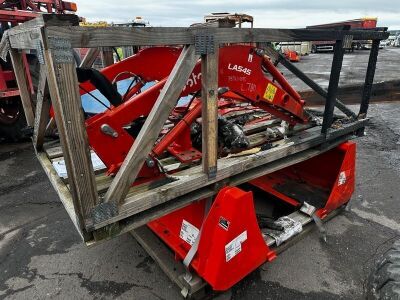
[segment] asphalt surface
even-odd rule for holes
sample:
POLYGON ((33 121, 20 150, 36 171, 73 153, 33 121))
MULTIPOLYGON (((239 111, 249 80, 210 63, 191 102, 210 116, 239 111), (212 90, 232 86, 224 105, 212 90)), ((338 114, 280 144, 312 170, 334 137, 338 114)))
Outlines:
MULTIPOLYGON (((345 53, 343 61, 339 85, 343 87, 349 85, 360 85, 364 83, 369 57, 369 50, 357 50, 352 53, 345 53)), ((333 55, 327 51, 326 53, 319 53, 302 56, 300 62, 294 63, 296 66, 322 87, 327 88, 329 83, 329 79, 333 55)), ((379 50, 374 83, 392 80, 399 80, 400 58, 400 47, 388 47, 379 50)), ((304 91, 311 89, 289 71, 282 66, 279 67, 282 73, 298 91, 304 91)))
MULTIPOLYGON (((29 143, 17 144, 0 144, 0 299, 180 299, 179 291, 147 254, 130 235, 123 235, 111 241, 89 249, 83 245, 73 225, 40 166, 29 143)), ((366 131, 366 136, 357 140, 358 145, 356 190, 346 211, 326 224, 328 235, 327 243, 321 242, 315 230, 284 252, 274 262, 265 264, 223 295, 216 296, 222 299, 363 299, 366 278, 375 259, 389 247, 400 234, 400 117, 400 103, 370 105, 371 124, 366 131)))

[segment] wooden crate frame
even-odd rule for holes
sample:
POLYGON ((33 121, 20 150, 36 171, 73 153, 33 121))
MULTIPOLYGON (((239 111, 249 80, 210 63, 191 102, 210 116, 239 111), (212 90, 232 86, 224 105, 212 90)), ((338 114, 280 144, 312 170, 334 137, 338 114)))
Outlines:
MULTIPOLYGON (((387 38, 388 33, 381 31, 371 31, 290 29, 248 29, 201 27, 178 28, 174 27, 154 28, 77 28, 78 18, 72 15, 44 15, 7 31, 0 46, 2 54, 9 50, 15 63, 21 60, 22 51, 36 50, 41 64, 39 87, 37 94, 34 124, 34 146, 39 160, 77 229, 88 246, 139 227, 154 219, 196 200, 213 196, 225 185, 236 185, 315 156, 353 137, 355 133, 361 134, 368 120, 366 116, 380 40, 387 38), (322 131, 317 127, 307 129, 283 142, 278 142, 278 147, 243 157, 217 159, 217 71, 219 46, 228 43, 257 43, 312 40, 336 40, 329 86, 327 92, 266 45, 269 53, 326 99, 322 131), (73 48, 91 48, 83 62, 87 67, 105 46, 183 45, 183 50, 152 110, 120 169, 104 194, 98 193, 99 188, 90 157, 90 151, 82 112, 80 108, 80 98, 73 56, 73 48), (146 184, 130 188, 157 138, 181 91, 198 59, 202 61, 203 129, 203 155, 202 164, 174 174, 175 180, 155 187, 146 184), (358 118, 338 129, 331 129, 335 105, 347 112, 344 106, 336 97, 337 90, 345 46, 353 40, 373 40, 369 63, 358 118), (44 148, 43 141, 50 103, 52 104, 68 174, 68 183, 63 182, 52 167, 50 159, 44 148)), ((21 94, 28 94, 25 81, 16 74, 21 94)), ((25 109, 34 111, 31 100, 27 95, 23 100, 25 109)))

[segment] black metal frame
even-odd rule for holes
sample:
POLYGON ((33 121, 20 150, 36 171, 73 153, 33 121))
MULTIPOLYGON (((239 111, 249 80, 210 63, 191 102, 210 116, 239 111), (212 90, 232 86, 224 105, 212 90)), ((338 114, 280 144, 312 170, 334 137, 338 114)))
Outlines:
MULTIPOLYGON (((280 53, 268 46, 267 47, 268 52, 276 57, 276 65, 280 63, 287 69, 306 84, 318 94, 326 99, 324 112, 323 113, 323 122, 321 131, 323 134, 327 134, 332 125, 334 116, 334 108, 336 107, 344 113, 345 113, 347 117, 355 119, 364 119, 367 115, 373 84, 379 50, 380 39, 372 39, 372 43, 365 80, 360 105, 358 116, 341 101, 337 97, 340 75, 342 67, 343 59, 345 52, 348 47, 346 44, 351 44, 352 39, 352 35, 346 35, 346 31, 350 28, 346 28, 341 39, 336 40, 334 47, 334 51, 328 89, 327 91, 295 66, 280 53)), ((382 28, 378 28, 373 31, 387 31, 387 27, 382 28)), ((363 135, 364 128, 357 131, 358 135, 363 135)), ((371 32, 373 30, 365 30, 366 33, 371 32)))

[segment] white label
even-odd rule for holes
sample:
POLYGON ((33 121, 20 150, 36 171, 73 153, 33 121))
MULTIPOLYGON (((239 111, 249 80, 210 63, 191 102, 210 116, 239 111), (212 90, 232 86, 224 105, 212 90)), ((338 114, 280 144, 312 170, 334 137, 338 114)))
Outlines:
MULTIPOLYGON (((64 159, 58 159, 60 160, 55 159, 52 163, 53 167, 57 173, 58 176, 67 179, 68 177, 66 166, 64 159)), ((94 171, 101 170, 105 169, 106 167, 104 163, 101 160, 96 153, 92 151, 91 154, 91 159, 94 171)))
POLYGON ((191 245, 193 245, 199 233, 199 229, 197 228, 193 225, 185 220, 183 220, 180 232, 180 238, 186 242, 191 245))
POLYGON ((338 182, 338 186, 342 185, 342 184, 346 183, 346 178, 347 180, 346 176, 345 171, 341 171, 343 172, 340 172, 338 182))
POLYGON ((225 248, 226 262, 230 261, 231 259, 241 252, 241 244, 245 241, 247 240, 247 230, 243 232, 238 236, 226 245, 225 248))

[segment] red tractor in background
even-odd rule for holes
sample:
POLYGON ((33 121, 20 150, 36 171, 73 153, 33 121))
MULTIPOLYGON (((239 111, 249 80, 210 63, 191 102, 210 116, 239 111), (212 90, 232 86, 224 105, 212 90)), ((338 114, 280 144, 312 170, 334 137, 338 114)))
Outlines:
MULTIPOLYGON (((13 69, 10 59, 5 62, 1 61, 0 66, 0 140, 5 139, 15 141, 25 137, 26 121, 20 98, 20 94, 16 83, 13 69)), ((2 36, 4 31, 19 24, 35 18, 42 13, 53 13, 57 14, 72 13, 76 12, 77 8, 75 3, 59 0, 0 0, 0 32, 2 36)), ((27 80, 30 92, 34 95, 34 86, 37 81, 35 69, 37 62, 36 56, 32 53, 24 55, 24 63, 27 80)))

